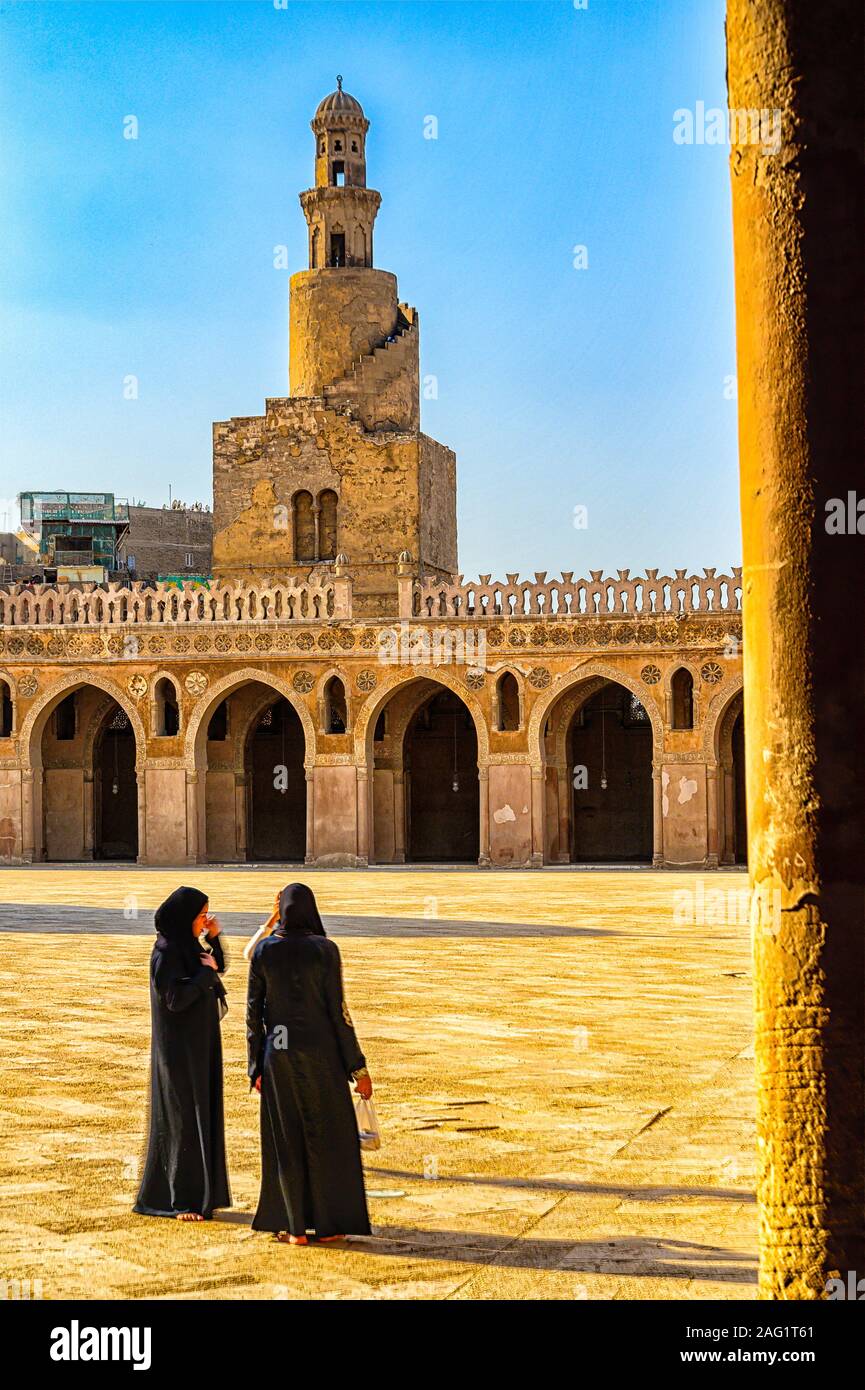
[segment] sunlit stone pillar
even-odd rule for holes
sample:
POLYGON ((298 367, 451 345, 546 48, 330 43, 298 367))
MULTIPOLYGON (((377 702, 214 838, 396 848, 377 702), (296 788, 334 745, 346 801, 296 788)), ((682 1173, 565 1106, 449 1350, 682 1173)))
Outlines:
POLYGON ((835 534, 826 523, 852 490, 862 493, 863 376, 861 4, 853 0, 729 0, 727 24, 729 101, 732 112, 766 111, 766 140, 748 140, 741 130, 731 148, 744 568, 744 696, 749 844, 755 958, 760 1292, 763 1298, 818 1299, 829 1276, 865 1273, 863 1226, 863 786, 863 648, 861 626, 862 541, 849 526, 835 534), (780 139, 774 140, 774 112, 780 119, 780 139))
POLYGON ((22 814, 22 857, 25 862, 33 862, 37 859, 36 846, 36 807, 37 799, 34 785, 36 773, 32 770, 24 770, 22 774, 21 794, 22 814))
POLYGON ((306 839, 305 864, 313 864, 315 859, 314 842, 314 807, 315 803, 314 790, 314 769, 307 767, 305 771, 306 797, 306 839))
POLYGON ((653 867, 660 868, 664 867, 663 802, 662 769, 659 767, 655 767, 652 774, 653 782, 653 867))
POLYGON ((735 785, 732 764, 723 763, 724 809, 724 862, 735 863, 736 859, 735 785))
MULTIPOLYGON (((196 864, 206 856, 206 845, 200 842, 199 827, 199 776, 197 771, 193 771, 186 774, 186 809, 187 831, 187 863, 196 864)), ((203 794, 204 788, 202 784, 201 789, 203 794)))
POLYGON ((146 772, 142 769, 136 769, 137 795, 138 843, 137 863, 142 864, 147 864, 146 801, 146 772))
POLYGON ((707 868, 717 868, 719 861, 719 808, 718 785, 718 769, 717 764, 708 764, 706 768, 707 792, 707 868))
POLYGON ((359 864, 363 866, 368 865, 369 849, 369 780, 366 766, 356 768, 357 788, 357 853, 359 864))
POLYGON ((567 765, 562 764, 557 767, 558 845, 557 862, 566 864, 570 859, 570 827, 572 796, 572 784, 567 765))
POLYGON ((393 804, 394 826, 394 863, 405 863, 405 788, 404 773, 402 769, 398 768, 393 770, 393 804))
POLYGON ((94 774, 92 769, 85 769, 83 777, 83 850, 85 859, 92 859, 94 851, 94 774))
POLYGON ((248 777, 246 773, 235 773, 235 838, 237 858, 241 862, 245 862, 247 855, 248 794, 248 777))
POLYGON ((544 766, 537 767, 533 766, 531 770, 531 798, 532 844, 531 867, 543 867, 544 859, 546 775, 544 766))
POLYGON ((479 867, 490 867, 491 863, 490 846, 489 802, 489 770, 487 766, 478 766, 479 790, 479 867))

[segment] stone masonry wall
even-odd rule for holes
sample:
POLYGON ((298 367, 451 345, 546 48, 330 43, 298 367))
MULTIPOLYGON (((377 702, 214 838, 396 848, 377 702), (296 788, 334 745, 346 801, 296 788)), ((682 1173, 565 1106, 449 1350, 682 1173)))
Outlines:
POLYGON ((211 574, 214 517, 211 513, 192 510, 129 506, 130 523, 128 533, 118 548, 119 557, 124 564, 128 556, 134 556, 136 578, 155 577, 159 574, 211 574), (193 557, 191 566, 185 562, 187 553, 193 557))

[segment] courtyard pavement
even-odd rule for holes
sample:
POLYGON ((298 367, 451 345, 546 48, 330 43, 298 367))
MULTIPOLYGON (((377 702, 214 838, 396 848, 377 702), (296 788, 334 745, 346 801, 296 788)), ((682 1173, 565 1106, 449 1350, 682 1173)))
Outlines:
POLYGON ((756 1293, 756 1213, 753 1188, 754 1108, 749 929, 742 908, 747 882, 742 873, 419 870, 322 871, 202 866, 183 870, 53 865, 0 870, 0 1280, 40 1280, 43 1298, 512 1299, 751 1299, 756 1293), (364 1158, 374 1236, 344 1246, 291 1249, 249 1229, 258 1183, 258 1099, 248 1091, 244 1058, 245 939, 269 911, 276 889, 296 877, 310 883, 343 957, 348 1002, 372 1073, 384 1143, 364 1158), (231 960, 226 979, 230 1008, 225 1020, 226 1124, 233 1207, 199 1228, 132 1215, 145 1127, 149 1039, 148 967, 154 907, 181 881, 202 887, 225 928, 231 960))

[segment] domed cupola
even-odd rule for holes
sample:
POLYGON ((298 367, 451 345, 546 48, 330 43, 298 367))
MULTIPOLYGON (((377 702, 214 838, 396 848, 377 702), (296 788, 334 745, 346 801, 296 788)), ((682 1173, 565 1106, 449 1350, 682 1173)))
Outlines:
POLYGON ((363 118, 364 114, 360 102, 342 89, 342 75, 337 75, 337 89, 323 98, 316 110, 314 120, 320 117, 349 113, 363 118))

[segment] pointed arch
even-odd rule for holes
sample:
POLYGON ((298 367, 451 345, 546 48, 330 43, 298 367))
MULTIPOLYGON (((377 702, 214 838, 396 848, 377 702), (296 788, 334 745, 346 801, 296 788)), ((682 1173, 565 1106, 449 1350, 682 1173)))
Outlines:
MULTIPOLYGON (((356 714, 354 733, 354 760, 365 785, 371 788, 360 813, 365 819, 362 833, 372 859, 381 862, 404 862, 406 854, 411 849, 409 808, 411 803, 410 779, 404 763, 405 739, 412 721, 420 709, 444 689, 455 695, 468 713, 473 733, 471 759, 477 771, 476 808, 467 814, 476 818, 474 826, 465 825, 466 833, 475 831, 481 862, 488 861, 488 829, 485 781, 489 755, 489 740, 487 724, 479 701, 464 681, 445 668, 433 666, 403 666, 388 673, 356 714), (374 740, 376 725, 383 710, 404 691, 407 696, 413 687, 417 692, 417 700, 409 699, 387 731, 385 747, 389 752, 385 766, 376 767, 374 740)), ((469 766, 464 746, 461 761, 463 796, 476 793, 464 780, 469 766)))
POLYGON ((548 718, 562 695, 594 677, 601 677, 625 687, 639 700, 646 712, 652 728, 653 760, 659 766, 663 751, 664 741, 663 719, 650 687, 621 669, 609 663, 590 660, 575 670, 563 674, 554 681, 544 696, 536 701, 530 713, 527 732, 527 745, 532 767, 540 770, 544 765, 543 735, 548 718))
POLYGON ((256 682, 269 686, 292 705, 299 718, 304 731, 306 747, 305 766, 310 770, 314 763, 316 747, 315 724, 307 704, 283 677, 259 668, 250 667, 231 672, 212 684, 199 699, 188 717, 183 757, 185 767, 190 774, 196 770, 197 749, 203 733, 205 737, 210 717, 220 702, 237 689, 251 682, 256 682))
POLYGON ((372 755, 372 744, 376 721, 383 707, 398 688, 420 679, 432 681, 444 686, 460 697, 470 712, 475 725, 478 744, 478 763, 481 768, 489 762, 489 738, 487 724, 480 703, 462 679, 455 676, 445 667, 413 665, 400 667, 384 678, 368 696, 356 715, 354 733, 354 753, 357 766, 368 766, 372 755))
POLYGON ((41 736, 48 718, 62 697, 83 686, 92 686, 110 695, 125 712, 131 722, 136 744, 136 770, 142 770, 146 757, 147 742, 145 728, 134 699, 109 678, 88 669, 83 671, 72 671, 63 676, 44 691, 31 707, 23 721, 19 738, 19 753, 22 767, 27 771, 41 769, 41 736))
POLYGON ((651 779, 651 815, 653 827, 652 859, 656 864, 662 861, 660 807, 661 766, 664 743, 664 721, 652 689, 612 663, 590 660, 576 669, 561 675, 532 707, 528 721, 527 747, 533 775, 533 786, 538 788, 532 834, 537 862, 569 862, 574 846, 575 809, 573 800, 577 788, 568 772, 568 740, 574 717, 580 708, 600 693, 608 683, 622 688, 638 701, 645 711, 651 731, 651 755, 646 775, 651 779), (559 727, 555 728, 552 749, 548 747, 545 735, 548 722, 555 715, 559 727))
POLYGON ((96 739, 104 733, 104 722, 113 701, 128 719, 134 741, 134 759, 130 766, 136 782, 134 814, 137 820, 137 853, 140 861, 146 856, 143 773, 147 758, 146 731, 135 701, 110 678, 89 669, 80 669, 66 673, 48 687, 33 704, 23 720, 18 742, 19 763, 28 790, 22 801, 22 843, 24 859, 40 859, 44 843, 43 804, 43 738, 51 713, 65 697, 81 688, 102 691, 108 698, 93 713, 82 742, 83 808, 79 806, 84 825, 83 838, 85 857, 93 851, 93 799, 94 751, 96 739))

